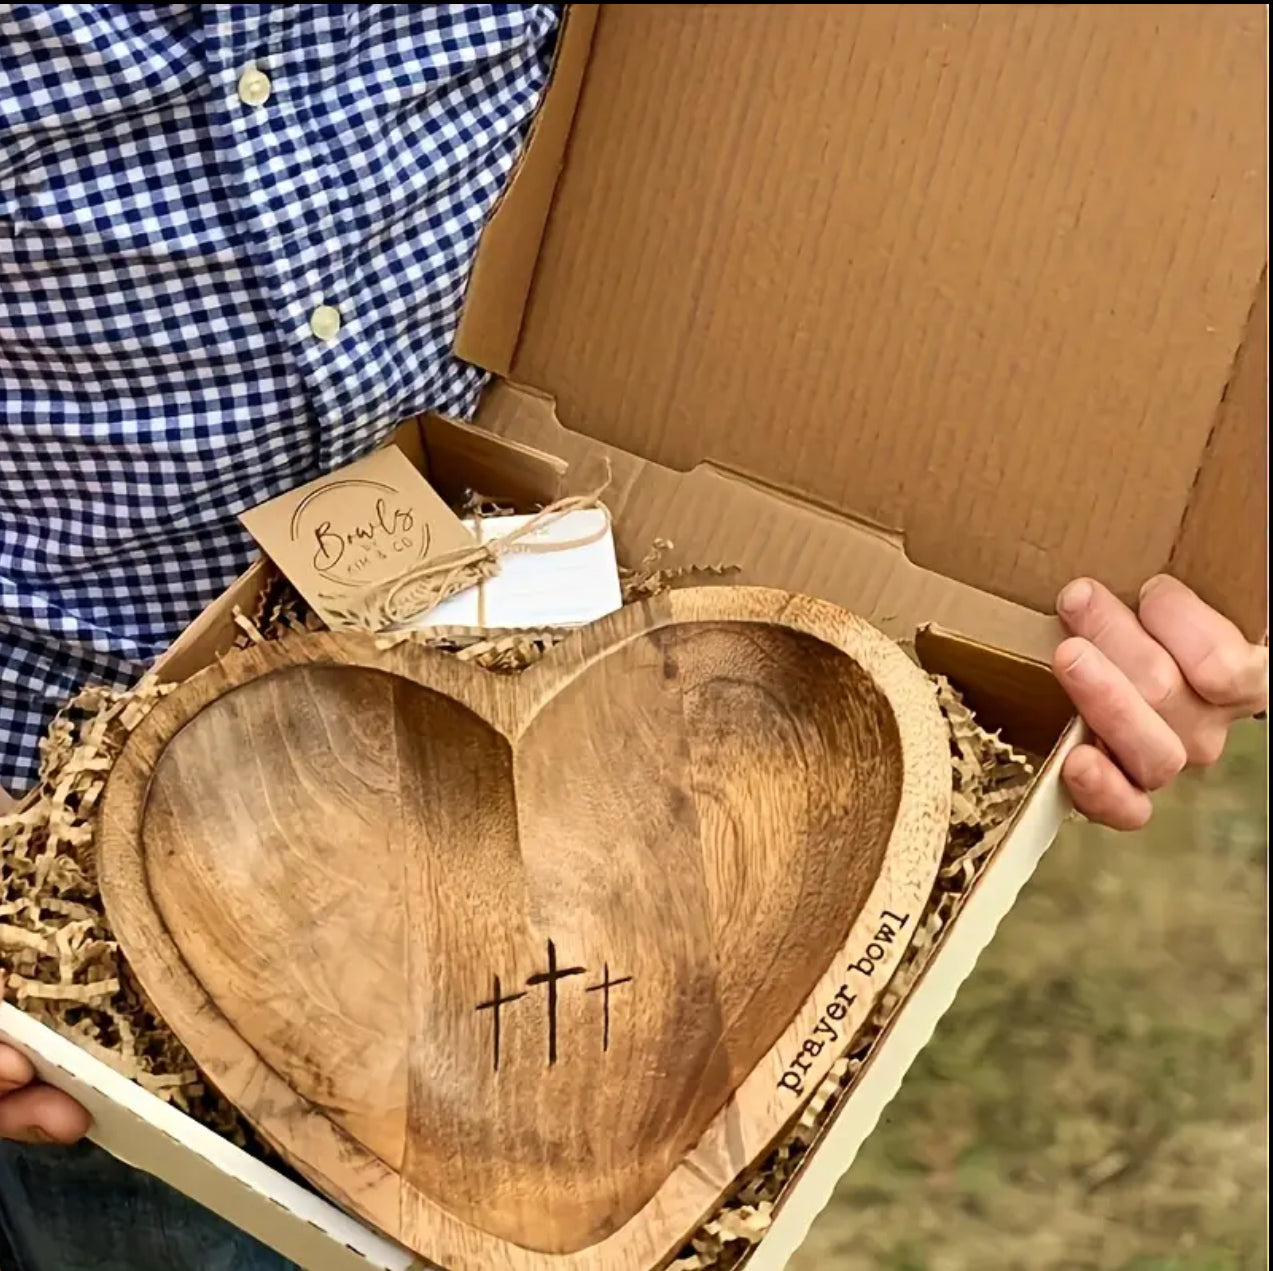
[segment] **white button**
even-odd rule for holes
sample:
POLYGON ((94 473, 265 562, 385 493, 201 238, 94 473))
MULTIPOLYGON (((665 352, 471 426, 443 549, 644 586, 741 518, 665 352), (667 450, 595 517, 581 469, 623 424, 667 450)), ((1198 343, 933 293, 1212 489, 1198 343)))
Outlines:
POLYGON ((339 311, 333 306, 323 304, 315 307, 310 320, 310 328, 313 335, 320 340, 328 342, 335 338, 340 328, 341 322, 339 311))
POLYGON ((242 72, 237 85, 238 96, 244 104, 254 107, 263 106, 271 94, 271 81, 265 73, 256 67, 249 67, 242 72))

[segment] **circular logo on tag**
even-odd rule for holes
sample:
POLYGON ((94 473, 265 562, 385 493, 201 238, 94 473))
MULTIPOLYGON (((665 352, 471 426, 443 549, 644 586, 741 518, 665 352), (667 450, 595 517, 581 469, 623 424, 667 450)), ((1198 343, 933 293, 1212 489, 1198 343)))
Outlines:
POLYGON ((292 513, 290 538, 308 552, 313 569, 324 579, 350 588, 390 580, 427 555, 432 535, 427 521, 413 506, 410 499, 392 485, 367 479, 349 478, 330 481, 304 498, 292 513))

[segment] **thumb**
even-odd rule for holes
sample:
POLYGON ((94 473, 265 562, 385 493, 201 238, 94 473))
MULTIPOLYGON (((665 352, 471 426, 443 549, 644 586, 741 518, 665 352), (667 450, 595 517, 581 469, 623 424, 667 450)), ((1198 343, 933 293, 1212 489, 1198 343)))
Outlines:
POLYGON ((0 1099, 0 1138, 32 1143, 74 1143, 84 1137, 90 1125, 90 1118, 83 1108, 63 1092, 42 1084, 33 1084, 0 1099))
POLYGON ((0 1099, 33 1082, 35 1075, 33 1067, 22 1053, 8 1046, 0 1044, 0 1099))
MULTIPOLYGON (((37 1082, 34 1067, 26 1056, 11 1046, 0 1043, 0 1138, 24 1142, 74 1143, 85 1136, 91 1120, 87 1112, 66 1093, 37 1082)), ((5 974, 0 969, 0 1000, 4 1000, 5 974)))

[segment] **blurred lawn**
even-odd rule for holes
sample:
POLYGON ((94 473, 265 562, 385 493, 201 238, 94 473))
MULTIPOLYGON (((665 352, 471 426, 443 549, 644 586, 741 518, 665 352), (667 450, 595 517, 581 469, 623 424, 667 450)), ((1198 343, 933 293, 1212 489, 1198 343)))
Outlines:
POLYGON ((1139 836, 1116 836, 1085 825, 1067 825, 984 956, 789 1271, 1012 1271, 1247 1271, 1266 1267, 1267 1069, 1266 1026, 1267 730, 1253 722, 1237 729, 1222 765, 1160 797, 1154 824, 1139 836))

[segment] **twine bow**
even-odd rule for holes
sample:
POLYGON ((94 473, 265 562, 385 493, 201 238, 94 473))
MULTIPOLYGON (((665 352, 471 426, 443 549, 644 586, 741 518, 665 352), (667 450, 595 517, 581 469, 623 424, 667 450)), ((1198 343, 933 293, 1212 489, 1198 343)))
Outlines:
POLYGON ((605 482, 593 491, 556 500, 531 517, 525 524, 493 539, 439 555, 411 567, 393 577, 366 586, 351 604, 348 597, 322 597, 325 611, 341 625, 377 633, 398 628, 419 618, 450 596, 498 575, 500 558, 511 553, 546 554, 579 548, 600 541, 611 528, 611 514, 600 498, 610 484, 609 464, 605 482), (604 514, 601 526, 594 531, 565 541, 528 541, 530 537, 574 511, 599 510, 604 514))

